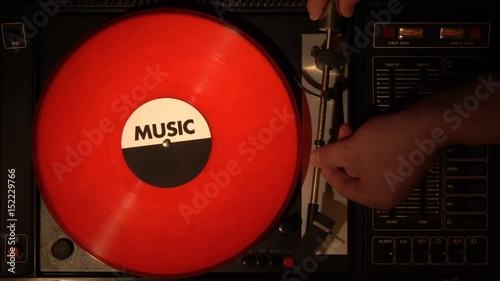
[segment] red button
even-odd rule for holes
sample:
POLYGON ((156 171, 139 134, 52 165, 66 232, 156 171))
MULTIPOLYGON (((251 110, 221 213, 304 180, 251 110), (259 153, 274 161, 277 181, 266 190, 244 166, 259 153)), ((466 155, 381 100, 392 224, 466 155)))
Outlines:
POLYGON ((293 266, 295 263, 294 259, 291 257, 286 257, 283 262, 283 265, 288 268, 294 267, 293 266))
POLYGON ((7 257, 13 257, 13 258, 17 259, 22 256, 23 252, 21 248, 19 246, 15 245, 13 246, 8 246, 7 249, 7 257))
POLYGON ((470 28, 469 31, 469 39, 473 40, 477 40, 481 39, 482 28, 470 28))
POLYGON ((384 27, 382 33, 383 38, 387 40, 390 40, 395 39, 395 28, 393 27, 384 27))

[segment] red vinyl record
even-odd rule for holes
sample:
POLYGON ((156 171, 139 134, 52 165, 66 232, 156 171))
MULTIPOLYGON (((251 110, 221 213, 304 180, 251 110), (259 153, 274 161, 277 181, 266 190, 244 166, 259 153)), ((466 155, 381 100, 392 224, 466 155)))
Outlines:
POLYGON ((208 272, 227 264, 252 247, 271 230, 286 207, 296 186, 299 167, 299 116, 290 87, 279 68, 261 46, 240 30, 214 17, 178 9, 168 9, 136 13, 111 22, 84 40, 64 58, 47 84, 37 109, 33 144, 37 183, 43 199, 56 222, 75 243, 94 257, 121 271, 139 276, 169 278, 187 277, 208 272))

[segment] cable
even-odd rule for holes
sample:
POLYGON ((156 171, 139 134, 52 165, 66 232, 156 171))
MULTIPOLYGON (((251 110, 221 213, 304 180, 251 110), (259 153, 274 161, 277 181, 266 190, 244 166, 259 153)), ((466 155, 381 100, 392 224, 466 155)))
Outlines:
MULTIPOLYGON (((300 82, 296 76, 293 76, 294 79, 297 84, 305 93, 319 98, 321 97, 320 94, 317 94, 308 89, 300 82)), ((328 100, 332 100, 327 96, 326 99, 328 100)))

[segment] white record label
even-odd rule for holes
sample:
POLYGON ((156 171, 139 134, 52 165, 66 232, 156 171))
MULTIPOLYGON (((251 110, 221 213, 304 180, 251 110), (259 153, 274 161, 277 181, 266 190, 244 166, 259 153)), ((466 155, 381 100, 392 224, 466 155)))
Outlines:
POLYGON ((158 187, 175 187, 187 183, 198 175, 206 165, 211 151, 211 135, 209 127, 205 119, 198 110, 191 105, 178 99, 168 98, 162 98, 147 102, 135 110, 126 122, 122 135, 121 146, 125 159, 129 167, 138 178, 145 182, 158 187))

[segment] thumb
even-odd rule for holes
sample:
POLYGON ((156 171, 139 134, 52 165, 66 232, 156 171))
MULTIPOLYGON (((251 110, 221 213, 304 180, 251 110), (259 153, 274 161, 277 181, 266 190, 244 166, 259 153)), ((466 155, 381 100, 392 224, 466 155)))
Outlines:
POLYGON ((345 17, 352 17, 354 13, 356 6, 357 3, 361 1, 359 0, 339 0, 339 6, 341 15, 342 15, 345 17))
POLYGON ((307 3, 307 9, 312 20, 318 20, 323 12, 324 8, 328 2, 328 0, 309 0, 307 3))
POLYGON ((338 138, 339 141, 332 143, 317 149, 311 153, 310 158, 311 164, 315 166, 320 168, 325 167, 333 168, 334 167, 341 167, 344 162, 339 152, 343 150, 342 146, 338 145, 340 140, 345 138, 351 135, 352 131, 351 127, 347 124, 343 124, 339 129, 338 138))
POLYGON ((326 145, 313 151, 310 156, 310 160, 311 164, 319 168, 331 168, 344 167, 345 163, 345 148, 344 141, 340 140, 339 141, 326 145))
POLYGON ((352 128, 347 124, 343 124, 339 129, 338 138, 339 140, 347 137, 351 135, 352 133, 352 128))

